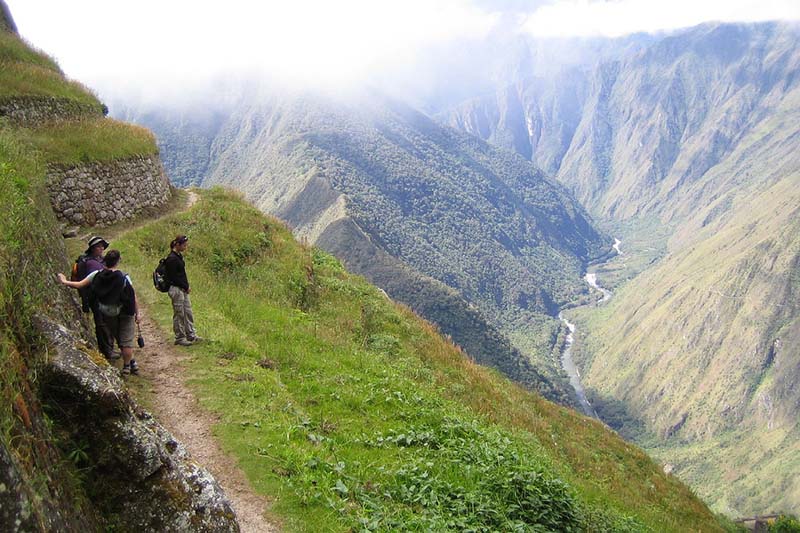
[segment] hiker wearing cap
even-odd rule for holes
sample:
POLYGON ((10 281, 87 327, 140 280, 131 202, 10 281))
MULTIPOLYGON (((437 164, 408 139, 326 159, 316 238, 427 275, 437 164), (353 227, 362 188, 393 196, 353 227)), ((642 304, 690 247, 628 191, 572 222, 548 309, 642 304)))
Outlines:
MULTIPOLYGON (((104 253, 110 244, 100 236, 94 236, 89 239, 85 253, 77 259, 75 270, 77 274, 72 281, 81 281, 94 272, 103 270, 105 266, 104 261, 104 253)), ((95 328, 95 333, 99 351, 108 359, 114 358, 113 340, 106 324, 103 314, 98 311, 96 298, 92 295, 90 287, 78 290, 86 310, 87 306, 92 312, 95 328)))
POLYGON ((110 250, 105 256, 105 264, 103 269, 94 271, 80 281, 69 281, 62 273, 57 274, 59 281, 64 285, 81 290, 90 286, 96 308, 96 315, 101 315, 108 330, 119 346, 123 357, 123 374, 138 374, 138 366, 133 357, 133 348, 135 340, 135 324, 139 321, 138 308, 134 290, 130 277, 118 268, 121 257, 119 250, 110 250))
POLYGON ((168 292, 172 302, 173 310, 173 327, 176 345, 189 346, 201 339, 196 334, 193 321, 193 314, 189 295, 191 290, 186 273, 183 253, 188 247, 188 236, 179 234, 171 243, 171 251, 165 260, 165 276, 170 285, 168 292))

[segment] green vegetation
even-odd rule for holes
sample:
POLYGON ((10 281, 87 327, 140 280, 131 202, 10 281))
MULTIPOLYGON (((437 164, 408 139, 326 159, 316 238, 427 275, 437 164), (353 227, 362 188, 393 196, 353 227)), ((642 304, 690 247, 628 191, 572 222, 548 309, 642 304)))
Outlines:
POLYGON ((675 229, 654 216, 649 217, 633 218, 623 221, 608 219, 598 221, 598 225, 608 234, 622 240, 621 249, 624 253, 614 257, 598 266, 592 266, 587 270, 597 273, 601 286, 613 291, 642 272, 656 264, 667 252, 667 242, 675 229))
POLYGON ((75 112, 75 118, 83 116, 83 120, 58 121, 30 130, 17 130, 15 136, 20 142, 37 148, 44 162, 67 165, 116 159, 136 155, 150 155, 158 152, 153 135, 146 129, 102 118, 102 105, 90 91, 79 83, 66 80, 54 60, 48 56, 33 49, 18 36, 5 32, 0 32, 0 105, 5 100, 12 100, 21 107, 39 107, 41 98, 54 98, 66 101, 63 105, 75 112))
POLYGON ((83 104, 100 114, 102 106, 96 97, 84 86, 78 83, 65 80, 62 74, 41 66, 18 63, 0 62, 0 102, 7 99, 22 98, 33 100, 39 97, 53 97, 73 101, 79 104, 83 104))
POLYGON ((1 418, 4 424, 3 434, 7 436, 16 417, 12 412, 27 372, 27 367, 34 368, 37 363, 26 346, 32 341, 30 322, 34 309, 53 296, 54 289, 42 280, 50 275, 42 265, 42 260, 47 258, 47 251, 42 248, 57 241, 57 235, 53 235, 54 220, 44 185, 43 164, 30 156, 8 131, 0 129, 0 207, 4 215, 0 219, 0 320, 3 326, 0 333, 1 367, 3 372, 2 387, 1 418), (30 257, 25 262, 21 257, 30 257))
POLYGON ((124 266, 137 281, 139 298, 167 331, 172 311, 166 297, 147 287, 152 266, 166 253, 171 236, 184 231, 191 236, 188 263, 200 333, 212 340, 190 348, 191 360, 186 369, 204 406, 220 417, 215 432, 229 452, 234 454, 258 491, 275 498, 274 511, 290 531, 375 530, 645 531, 722 530, 703 504, 676 480, 662 474, 652 461, 599 424, 532 395, 493 372, 476 365, 407 309, 398 307, 362 279, 348 275, 331 255, 297 245, 287 229, 225 191, 211 190, 190 212, 168 217, 131 232, 114 242, 122 250, 124 266))
POLYGON ((138 155, 148 155, 157 154, 158 150, 152 133, 144 128, 110 119, 99 118, 68 122, 62 122, 31 130, 21 130, 18 134, 19 138, 27 142, 41 151, 43 158, 49 163, 61 165, 72 165, 100 161, 110 161, 138 155))
POLYGON ((769 525, 769 533, 800 533, 800 521, 795 517, 793 516, 781 515, 774 523, 769 525))
POLYGON ((76 518, 88 504, 78 487, 77 476, 72 465, 60 457, 53 444, 55 439, 39 402, 37 377, 48 353, 33 324, 34 317, 47 310, 47 314, 66 323, 77 318, 68 311, 75 306, 57 286, 52 275, 53 269, 66 263, 63 245, 44 184, 44 164, 10 131, 0 127, 0 221, 0 454, 11 458, 22 481, 19 492, 10 496, 18 503, 28 501, 27 515, 31 521, 22 525, 30 528, 47 513, 45 509, 63 509, 60 520, 76 519, 75 524, 81 523, 76 518))
POLYGON ((0 30, 0 102, 7 99, 22 98, 30 100, 39 97, 53 97, 68 100, 95 109, 99 115, 102 106, 98 99, 85 87, 77 82, 67 80, 53 59, 46 55, 31 48, 26 42, 16 35, 0 30))
MULTIPOLYGON (((610 425, 650 451, 658 459, 673 466, 673 472, 687 482, 718 511, 737 517, 795 509, 800 501, 797 408, 800 392, 792 381, 800 366, 796 348, 800 341, 798 255, 800 244, 797 211, 800 176, 797 166, 781 163, 795 160, 795 150, 790 141, 797 131, 788 126, 800 116, 800 91, 785 99, 778 113, 767 118, 756 132, 745 136, 730 157, 707 174, 708 182, 718 184, 725 193, 678 225, 664 257, 616 291, 608 305, 572 312, 583 338, 578 338, 575 354, 581 364, 584 384, 595 397, 600 414, 610 425)), ((633 253, 614 260, 636 261, 633 253)))
POLYGON ((42 52, 35 49, 17 35, 4 31, 0 31, 0 63, 6 64, 19 63, 37 66, 56 73, 61 74, 61 70, 53 58, 42 52))
POLYGON ((554 78, 532 78, 500 84, 497 92, 471 101, 448 113, 448 120, 500 145, 514 147, 560 178, 592 213, 613 220, 609 233, 622 239, 624 255, 598 268, 600 283, 616 293, 604 308, 569 311, 579 330, 574 353, 590 396, 605 422, 654 453, 717 509, 734 517, 800 509, 800 470, 797 462, 800 395, 792 380, 800 371, 800 293, 797 210, 800 162, 797 157, 800 92, 795 81, 800 65, 798 28, 783 24, 743 25, 709 24, 668 36, 641 41, 635 51, 607 49, 595 68, 568 69, 554 78), (533 123, 537 129, 532 138, 526 128, 533 123))

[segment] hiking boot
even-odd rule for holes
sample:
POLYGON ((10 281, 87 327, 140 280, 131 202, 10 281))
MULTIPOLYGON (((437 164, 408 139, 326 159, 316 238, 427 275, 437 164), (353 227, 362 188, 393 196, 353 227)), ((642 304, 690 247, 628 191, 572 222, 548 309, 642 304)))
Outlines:
POLYGON ((203 342, 205 339, 202 337, 199 336, 189 337, 188 339, 190 342, 195 343, 203 342))
POLYGON ((116 360, 120 358, 122 354, 118 351, 112 351, 112 352, 108 354, 104 354, 105 358, 110 361, 116 360))
POLYGON ((131 373, 131 369, 129 364, 124 364, 122 368, 121 373, 123 375, 128 375, 131 373))
POLYGON ((135 360, 131 359, 129 367, 129 371, 131 375, 138 375, 139 371, 139 369, 138 365, 135 360))
POLYGON ((174 342, 175 345, 186 346, 192 346, 193 342, 189 340, 185 339, 179 339, 174 342))

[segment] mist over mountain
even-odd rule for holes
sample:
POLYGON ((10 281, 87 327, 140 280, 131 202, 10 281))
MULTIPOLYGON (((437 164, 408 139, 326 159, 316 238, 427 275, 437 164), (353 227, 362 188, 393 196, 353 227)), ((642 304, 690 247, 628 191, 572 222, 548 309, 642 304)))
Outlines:
POLYGON ((617 48, 618 57, 597 57, 597 64, 570 65, 553 75, 541 76, 532 68, 527 78, 513 79, 493 93, 461 104, 439 115, 444 122, 504 147, 512 148, 567 185, 582 203, 600 215, 622 218, 653 213, 687 213, 710 200, 691 185, 725 157, 749 129, 770 114, 796 83, 798 25, 791 23, 770 23, 757 25, 707 24, 634 47, 617 48))

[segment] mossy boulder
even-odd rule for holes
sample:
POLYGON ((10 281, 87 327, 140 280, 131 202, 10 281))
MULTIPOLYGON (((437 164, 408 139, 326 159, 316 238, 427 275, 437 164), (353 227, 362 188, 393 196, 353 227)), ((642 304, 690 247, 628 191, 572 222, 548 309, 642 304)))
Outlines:
POLYGON ((229 501, 211 474, 193 461, 186 448, 145 411, 132 400, 116 368, 95 362, 82 348, 80 339, 66 328, 43 318, 38 325, 52 347, 52 354, 44 373, 43 390, 56 425, 75 443, 87 465, 86 469, 85 488, 109 524, 121 531, 239 531, 237 520, 229 501))

